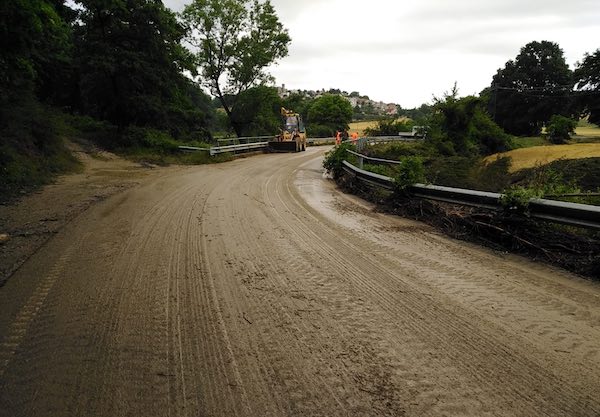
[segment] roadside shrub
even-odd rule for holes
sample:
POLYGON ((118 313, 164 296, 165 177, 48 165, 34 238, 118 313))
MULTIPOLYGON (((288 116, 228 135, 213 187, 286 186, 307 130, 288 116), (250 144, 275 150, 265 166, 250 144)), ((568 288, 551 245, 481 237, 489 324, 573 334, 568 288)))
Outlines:
POLYGON ((553 115, 550 119, 549 123, 546 129, 548 135, 548 139, 555 144, 559 144, 566 143, 574 132, 578 122, 570 118, 559 115, 553 115))
POLYGON ((529 208, 529 203, 532 198, 540 198, 541 196, 540 191, 532 188, 527 188, 520 186, 513 186, 505 191, 505 193, 501 196, 500 201, 505 210, 521 213, 527 213, 529 208))
POLYGON ((137 147, 150 149, 160 154, 171 154, 179 151, 178 147, 180 143, 171 137, 169 134, 162 131, 153 129, 136 127, 128 127, 122 135, 121 142, 124 147, 134 148, 137 147))
POLYGON ((401 162, 396 169, 396 173, 393 178, 394 180, 394 187, 397 192, 406 193, 407 188, 416 183, 423 182, 425 181, 425 171, 423 165, 422 158, 411 156, 409 157, 405 157, 400 160, 401 162))
POLYGON ((77 137, 81 137, 90 141, 103 148, 111 150, 121 145, 119 133, 117 127, 106 121, 101 121, 88 116, 83 116, 76 115, 72 116, 69 116, 68 124, 70 125, 71 129, 64 132, 65 135, 77 141, 77 137))
POLYGON ((470 96, 462 98, 457 97, 458 91, 455 86, 451 93, 446 93, 443 99, 435 99, 434 112, 427 124, 432 129, 426 140, 438 149, 440 154, 449 156, 458 155, 466 156, 477 155, 487 155, 508 150, 512 147, 511 139, 491 118, 485 110, 482 100, 478 97, 470 96))
POLYGON ((326 153, 323 163, 324 168, 329 172, 336 178, 340 176, 343 170, 343 162, 348 156, 347 150, 355 151, 355 146, 350 143, 343 143, 326 153))
POLYGON ((568 180, 564 178, 564 174, 546 165, 537 166, 528 182, 529 187, 538 190, 542 196, 559 196, 563 194, 571 194, 578 193, 581 191, 576 183, 576 179, 572 178, 568 180))
POLYGON ((574 179, 566 180, 563 174, 547 166, 538 166, 532 172, 530 177, 520 185, 515 185, 506 190, 501 200, 502 205, 507 209, 522 212, 526 212, 531 198, 541 198, 545 197, 552 198, 558 197, 565 194, 576 194, 581 192, 574 179))

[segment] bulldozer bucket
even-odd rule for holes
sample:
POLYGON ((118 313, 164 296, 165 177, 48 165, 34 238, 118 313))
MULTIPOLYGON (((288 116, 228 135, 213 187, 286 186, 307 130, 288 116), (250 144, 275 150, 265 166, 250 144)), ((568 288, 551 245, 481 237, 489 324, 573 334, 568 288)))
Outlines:
POLYGON ((297 142, 295 141, 270 141, 272 142, 268 142, 269 149, 272 151, 277 152, 295 152, 299 151, 297 142))

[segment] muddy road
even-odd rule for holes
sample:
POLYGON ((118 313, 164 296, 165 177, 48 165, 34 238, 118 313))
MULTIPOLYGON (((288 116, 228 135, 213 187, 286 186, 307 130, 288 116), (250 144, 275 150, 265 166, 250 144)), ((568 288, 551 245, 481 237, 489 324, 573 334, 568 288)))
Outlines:
POLYGON ((323 148, 310 148, 302 154, 261 155, 224 164, 180 169, 145 178, 135 187, 96 203, 60 230, 17 271, 0 290, 0 416, 600 416, 600 286, 546 266, 446 238, 423 224, 375 213, 368 205, 338 192, 319 167, 323 148))

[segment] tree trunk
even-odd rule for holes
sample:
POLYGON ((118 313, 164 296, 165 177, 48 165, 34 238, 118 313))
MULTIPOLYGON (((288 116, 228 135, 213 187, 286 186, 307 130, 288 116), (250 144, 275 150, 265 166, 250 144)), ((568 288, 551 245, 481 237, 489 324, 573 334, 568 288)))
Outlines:
POLYGON ((235 132, 237 137, 241 137, 241 130, 239 125, 233 121, 232 117, 232 113, 231 109, 227 104, 219 89, 218 93, 218 97, 229 119, 231 125, 235 132))

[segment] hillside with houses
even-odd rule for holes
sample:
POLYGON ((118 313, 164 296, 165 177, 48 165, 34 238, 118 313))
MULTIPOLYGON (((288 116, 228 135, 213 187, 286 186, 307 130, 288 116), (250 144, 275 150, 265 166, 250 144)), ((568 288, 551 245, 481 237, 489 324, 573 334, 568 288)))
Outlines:
POLYGON ((276 89, 280 98, 285 99, 293 95, 299 95, 311 99, 318 98, 325 94, 333 94, 341 96, 350 102, 354 110, 355 120, 366 119, 382 116, 395 116, 399 114, 399 105, 395 103, 387 103, 370 99, 368 95, 362 95, 358 92, 354 91, 350 93, 337 89, 304 90, 300 89, 287 89, 284 83, 276 89))

